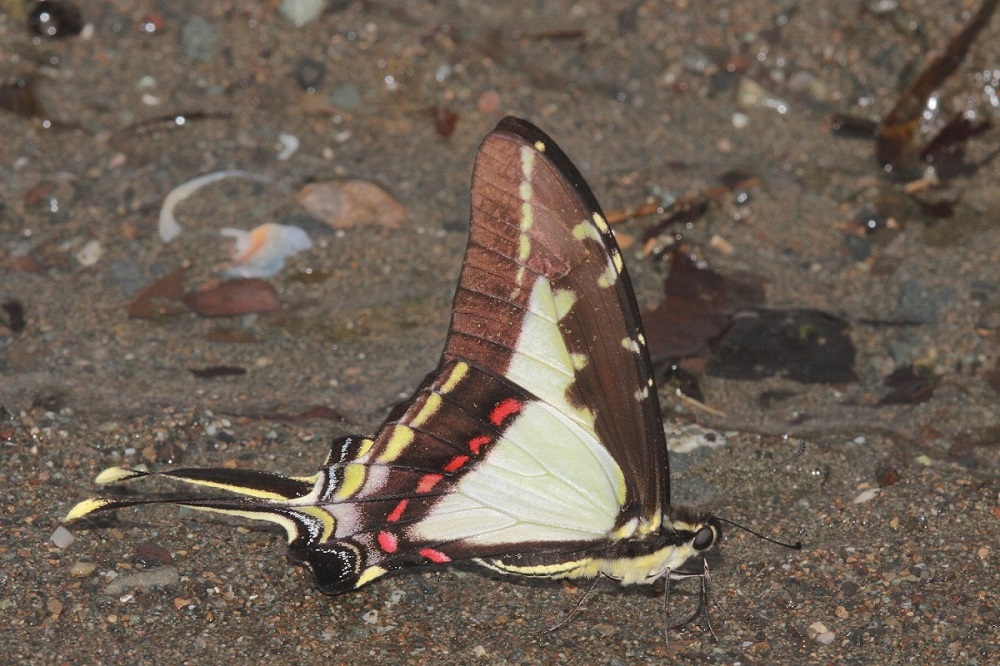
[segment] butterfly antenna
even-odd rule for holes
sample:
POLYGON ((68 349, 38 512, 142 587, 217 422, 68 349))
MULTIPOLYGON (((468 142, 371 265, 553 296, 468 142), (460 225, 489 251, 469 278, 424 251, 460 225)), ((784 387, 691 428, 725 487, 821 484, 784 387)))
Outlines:
MULTIPOLYGON (((787 464, 802 456, 806 449, 806 441, 801 439, 797 451, 783 459, 758 471, 746 478, 725 488, 719 495, 715 504, 717 507, 721 500, 727 497, 736 487, 777 468, 787 464)), ((718 520, 743 530, 770 543, 795 550, 801 550, 802 546, 801 541, 790 543, 768 537, 746 526, 718 516, 714 510, 712 512, 718 520)), ((787 441, 790 437, 786 435, 782 438, 787 441)))
POLYGON ((784 542, 767 536, 739 523, 721 517, 715 516, 718 521, 728 524, 743 530, 765 541, 784 547, 795 550, 802 550, 802 545, 801 540, 794 543, 784 542))

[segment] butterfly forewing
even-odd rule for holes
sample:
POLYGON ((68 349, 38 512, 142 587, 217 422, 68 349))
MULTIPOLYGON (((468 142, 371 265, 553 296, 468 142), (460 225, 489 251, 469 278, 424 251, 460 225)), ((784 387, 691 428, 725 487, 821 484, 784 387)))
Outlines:
POLYGON ((510 380, 529 389, 540 399, 591 430, 621 468, 627 493, 618 524, 637 518, 655 525, 669 490, 666 451, 659 408, 634 296, 617 247, 596 201, 579 172, 548 136, 526 122, 510 117, 499 124, 482 144, 473 175, 470 241, 457 291, 444 358, 460 358, 499 370, 510 380))

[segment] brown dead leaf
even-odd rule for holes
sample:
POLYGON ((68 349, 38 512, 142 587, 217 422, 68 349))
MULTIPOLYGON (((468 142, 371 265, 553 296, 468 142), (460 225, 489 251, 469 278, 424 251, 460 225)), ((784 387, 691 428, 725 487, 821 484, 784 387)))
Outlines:
POLYGON ((297 202, 310 214, 336 229, 345 229, 363 225, 375 225, 395 229, 400 227, 406 219, 406 208, 380 186, 370 181, 356 180, 334 180, 309 184, 302 188, 295 197, 297 202))
POLYGON ((226 281, 214 287, 198 292, 190 292, 184 295, 183 302, 198 314, 205 317, 237 316, 242 314, 275 312, 282 309, 282 305, 273 286, 265 280, 255 278, 226 281))
POLYGON ((156 319, 185 313, 187 309, 183 304, 185 284, 185 269, 178 269, 154 280, 141 289, 128 305, 128 317, 135 319, 156 319))

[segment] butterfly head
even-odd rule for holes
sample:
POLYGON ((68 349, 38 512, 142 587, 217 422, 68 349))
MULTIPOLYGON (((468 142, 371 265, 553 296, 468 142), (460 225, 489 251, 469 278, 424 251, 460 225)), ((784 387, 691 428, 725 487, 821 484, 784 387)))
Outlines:
POLYGON ((670 573, 682 574, 690 564, 701 561, 708 552, 720 543, 722 536, 721 522, 715 515, 704 513, 698 514, 684 508, 672 507, 663 515, 660 531, 661 535, 674 550, 674 556, 671 560, 670 573))

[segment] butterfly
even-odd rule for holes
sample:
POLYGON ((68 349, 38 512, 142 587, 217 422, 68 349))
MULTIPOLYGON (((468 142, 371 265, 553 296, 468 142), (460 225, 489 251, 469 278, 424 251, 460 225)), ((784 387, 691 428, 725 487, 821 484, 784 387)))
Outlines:
POLYGON ((192 468, 155 473, 120 467, 104 470, 95 481, 104 484, 154 476, 230 493, 226 496, 167 499, 140 497, 91 498, 78 504, 67 514, 67 520, 133 505, 167 503, 279 524, 287 534, 291 559, 310 569, 320 590, 335 595, 354 590, 392 572, 415 566, 471 561, 501 573, 546 579, 612 579, 629 586, 702 575, 691 568, 722 539, 719 518, 671 505, 667 447, 654 379, 635 297, 620 250, 595 197, 574 164, 546 134, 525 120, 508 116, 484 139, 476 158, 472 182, 470 235, 453 304, 450 326, 440 363, 410 398, 394 408, 374 435, 336 438, 325 462, 313 476, 297 477, 244 469, 192 468))

